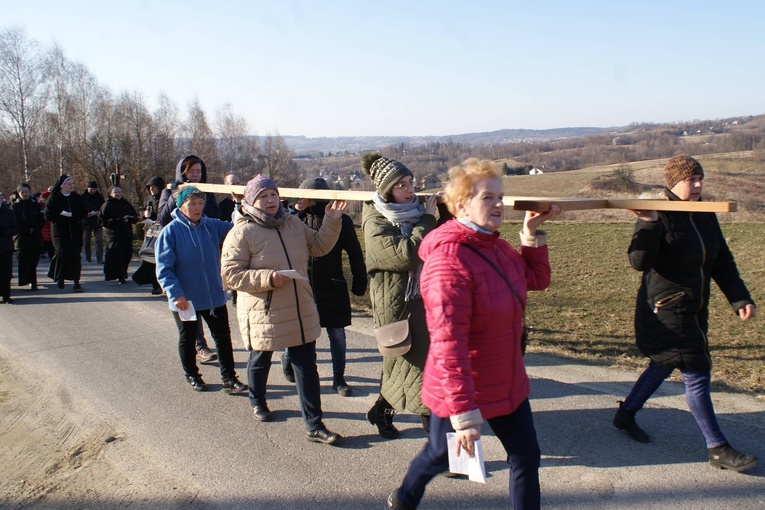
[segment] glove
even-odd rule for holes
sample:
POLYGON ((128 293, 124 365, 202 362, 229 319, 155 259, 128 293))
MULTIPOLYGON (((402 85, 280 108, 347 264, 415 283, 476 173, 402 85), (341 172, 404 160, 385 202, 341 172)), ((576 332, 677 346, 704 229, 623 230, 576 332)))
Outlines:
POLYGON ((366 279, 358 279, 354 278, 351 288, 352 293, 357 296, 362 296, 366 293, 367 281, 366 279))
POLYGON ((66 217, 72 217, 72 213, 68 211, 61 211, 60 215, 66 217))

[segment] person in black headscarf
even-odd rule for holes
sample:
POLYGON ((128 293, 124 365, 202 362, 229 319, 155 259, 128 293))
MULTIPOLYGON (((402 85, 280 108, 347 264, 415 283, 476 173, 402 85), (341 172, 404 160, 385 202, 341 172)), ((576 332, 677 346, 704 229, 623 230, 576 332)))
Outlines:
POLYGON ((127 272, 133 253, 132 242, 133 238, 132 225, 138 222, 138 214, 130 203, 122 197, 122 189, 113 185, 109 192, 109 197, 101 208, 99 215, 99 222, 105 229, 105 235, 106 247, 104 269, 105 280, 109 281, 117 279, 121 285, 126 283, 127 272))
MULTIPOLYGON (((148 229, 149 225, 157 221, 160 197, 165 186, 164 179, 160 176, 155 176, 147 183, 145 187, 149 192, 150 196, 146 203, 143 214, 144 218, 145 228, 148 229)), ((156 278, 156 264, 147 260, 142 260, 140 265, 131 278, 140 286, 148 283, 152 284, 151 296, 159 296, 163 294, 162 289, 156 278)))
POLYGON ((42 206, 32 197, 30 188, 27 183, 23 183, 16 188, 19 200, 12 205, 13 210, 19 225, 19 232, 14 238, 18 259, 18 274, 19 286, 30 285, 30 290, 34 291, 38 290, 36 273, 43 244, 43 240, 41 232, 45 222, 42 206))
POLYGON ((56 252, 51 262, 48 276, 56 282, 59 289, 64 289, 65 280, 72 280, 74 283, 73 292, 83 292, 80 285, 81 267, 81 258, 80 254, 83 244, 82 220, 87 216, 86 208, 80 196, 74 192, 74 181, 67 174, 62 174, 53 187, 45 208, 45 218, 51 222, 52 240, 56 252))

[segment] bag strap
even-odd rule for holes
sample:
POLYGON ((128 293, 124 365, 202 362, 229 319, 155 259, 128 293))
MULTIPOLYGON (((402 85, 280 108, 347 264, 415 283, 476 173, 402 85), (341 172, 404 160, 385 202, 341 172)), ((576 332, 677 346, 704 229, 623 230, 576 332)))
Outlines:
POLYGON ((468 244, 463 243, 463 247, 464 246, 472 251, 489 264, 499 275, 503 279, 514 295, 518 300, 525 314, 525 304, 522 299, 518 292, 506 276, 491 260, 482 253, 472 246, 468 244))

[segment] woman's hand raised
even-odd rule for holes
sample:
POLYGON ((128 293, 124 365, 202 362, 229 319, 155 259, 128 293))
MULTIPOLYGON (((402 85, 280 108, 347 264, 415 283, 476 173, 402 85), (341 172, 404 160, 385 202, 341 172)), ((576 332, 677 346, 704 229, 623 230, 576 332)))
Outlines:
POLYGON ((347 202, 340 200, 335 200, 326 205, 325 211, 325 216, 335 220, 340 219, 342 215, 347 209, 347 202))

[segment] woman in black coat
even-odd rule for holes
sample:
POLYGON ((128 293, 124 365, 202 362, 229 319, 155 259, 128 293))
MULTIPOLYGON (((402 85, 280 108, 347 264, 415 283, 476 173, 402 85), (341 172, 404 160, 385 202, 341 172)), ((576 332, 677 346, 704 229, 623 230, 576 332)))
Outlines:
POLYGON ((14 300, 10 297, 13 263, 14 241, 14 236, 19 232, 19 226, 15 215, 11 208, 3 200, 0 193, 0 295, 2 304, 12 304, 14 300))
MULTIPOLYGON (((155 176, 145 186, 150 196, 146 203, 143 214, 145 223, 149 223, 156 222, 158 218, 159 203, 162 192, 166 186, 163 178, 159 176, 155 176)), ((133 281, 140 286, 148 283, 152 284, 152 290, 151 294, 154 296, 161 296, 163 292, 156 278, 156 264, 147 260, 142 260, 138 268, 134 273, 132 277, 133 281)), ((148 229, 148 225, 144 228, 148 229)))
POLYGON ((138 222, 138 215, 132 205, 122 197, 122 189, 113 185, 109 192, 109 197, 101 208, 99 215, 99 222, 105 229, 105 241, 106 249, 104 261, 104 273, 106 281, 118 280, 120 284, 126 284, 127 272, 133 253, 132 242, 133 238, 132 225, 138 222))
POLYGON ((74 280, 73 292, 83 292, 79 282, 81 274, 81 254, 83 243, 83 237, 82 220, 87 216, 87 212, 80 196, 74 192, 74 182, 67 174, 62 174, 51 191, 51 195, 46 202, 45 213, 45 219, 51 222, 52 240, 56 252, 51 262, 48 276, 57 282, 58 288, 63 289, 65 280, 74 280))
POLYGON ((23 183, 17 189, 19 200, 13 204, 13 210, 19 224, 19 232, 14 238, 18 261, 18 274, 19 286, 30 285, 30 290, 34 291, 38 290, 37 281, 37 269, 43 244, 43 240, 41 232, 45 222, 43 210, 39 203, 31 197, 29 184, 23 183))
MULTIPOLYGON (((310 257, 308 264, 308 276, 312 288, 320 319, 320 326, 326 329, 330 345, 333 369, 333 378, 332 389, 343 396, 350 396, 353 391, 344 378, 346 360, 346 337, 344 328, 351 324, 351 305, 343 270, 342 251, 347 253, 353 278, 351 290, 356 296, 362 296, 366 293, 367 277, 364 256, 351 218, 343 213, 341 231, 338 241, 329 253, 320 257, 310 257)), ((301 199, 298 203, 298 217, 311 228, 318 231, 321 227, 326 207, 329 201, 317 201, 309 199, 301 199)), ((323 178, 308 178, 301 183, 299 189, 331 189, 323 178)), ((282 367, 289 381, 294 378, 286 351, 282 361, 282 367)))
MULTIPOLYGON (((643 272, 636 305, 635 324, 637 346, 651 361, 617 411, 613 421, 614 426, 625 431, 636 441, 648 442, 651 437, 635 422, 635 414, 673 371, 678 368, 683 375, 687 403, 706 441, 709 461, 714 467, 742 471, 752 468, 757 464, 757 457, 739 452, 730 446, 717 421, 710 395, 711 356, 707 337, 711 280, 715 281, 741 320, 747 320, 755 316, 755 305, 738 271, 714 213, 633 211, 638 217, 629 251, 629 259, 633 268, 643 272)), ((664 170, 666 185, 665 193, 670 200, 698 201, 701 197, 704 173, 700 164, 689 156, 677 156, 668 161, 664 170)))

